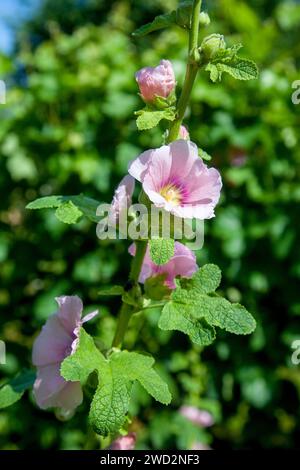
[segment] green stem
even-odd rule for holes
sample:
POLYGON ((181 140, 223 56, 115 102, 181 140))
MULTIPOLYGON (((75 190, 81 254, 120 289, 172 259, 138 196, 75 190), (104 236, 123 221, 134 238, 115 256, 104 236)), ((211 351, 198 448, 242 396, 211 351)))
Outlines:
MULTIPOLYGON (((128 325, 131 317, 134 312, 134 307, 127 304, 123 302, 120 312, 116 330, 112 345, 112 347, 121 348, 128 325)), ((132 261, 131 269, 130 274, 130 280, 133 284, 132 290, 136 287, 147 247, 147 241, 140 240, 136 242, 136 253, 132 261)))
POLYGON ((169 143, 177 139, 179 132, 189 100, 190 96, 198 70, 198 65, 194 62, 193 54, 198 45, 199 20, 202 0, 194 0, 191 24, 191 28, 189 36, 189 41, 188 60, 184 82, 181 94, 177 105, 176 118, 170 125, 167 143, 169 143))
POLYGON ((135 242, 136 246, 136 252, 132 262, 130 274, 130 279, 133 283, 137 283, 143 262, 147 247, 147 241, 145 240, 139 240, 135 242))

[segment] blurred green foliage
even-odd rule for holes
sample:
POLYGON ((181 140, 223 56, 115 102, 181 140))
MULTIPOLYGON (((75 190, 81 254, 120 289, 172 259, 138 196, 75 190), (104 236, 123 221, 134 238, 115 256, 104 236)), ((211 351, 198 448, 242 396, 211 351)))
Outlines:
MULTIPOLYGON (((157 404, 139 387, 135 388, 131 411, 135 417, 129 428, 138 432, 138 448, 191 448, 194 442, 208 443, 214 448, 294 448, 300 440, 299 422, 300 368, 291 363, 292 341, 300 337, 300 305, 299 292, 300 270, 299 232, 300 172, 300 107, 291 103, 292 82, 300 77, 299 4, 293 2, 220 0, 207 3, 212 22, 204 34, 224 33, 228 43, 243 42, 243 55, 259 62, 260 80, 242 84, 226 77, 221 84, 210 84, 207 74, 201 73, 196 84, 186 122, 193 140, 213 156, 211 164, 221 170, 224 183, 222 199, 216 211, 216 218, 207 222, 204 248, 197 253, 199 265, 216 262, 223 270, 222 290, 231 301, 241 301, 257 317, 257 331, 249 338, 220 334, 213 346, 202 351, 179 333, 164 332, 157 329, 158 311, 148 312, 146 318, 135 318, 126 343, 129 349, 136 340, 138 349, 149 351, 156 357, 160 373, 166 376, 174 397, 172 405, 167 408, 157 404), (183 403, 210 409, 217 422, 209 431, 196 428, 177 413, 183 403)), ((2 380, 13 377, 22 367, 29 367, 32 342, 46 318, 55 310, 54 296, 77 293, 83 298, 86 306, 98 305, 101 318, 88 328, 104 346, 111 343, 119 303, 98 297, 99 287, 114 283, 121 284, 127 279, 129 259, 125 242, 97 241, 94 225, 84 220, 71 228, 59 222, 52 211, 30 212, 24 209, 26 204, 37 197, 53 194, 84 194, 109 203, 117 183, 126 172, 128 162, 144 149, 159 146, 163 129, 137 133, 133 112, 141 106, 133 73, 144 65, 155 65, 164 57, 173 61, 178 83, 182 83, 186 57, 186 33, 179 29, 164 30, 137 41, 129 37, 132 30, 176 5, 174 0, 139 1, 129 0, 84 2, 47 0, 45 7, 24 27, 13 58, 0 57, 0 74, 7 77, 9 88, 6 105, 0 107, 0 310, 0 337, 7 345, 7 364, 0 366, 2 380)), ((22 400, 11 407, 0 411, 0 447, 4 449, 40 448, 45 449, 99 448, 99 441, 87 426, 87 402, 81 406, 73 419, 64 423, 50 412, 38 410, 30 393, 26 392, 22 400)))

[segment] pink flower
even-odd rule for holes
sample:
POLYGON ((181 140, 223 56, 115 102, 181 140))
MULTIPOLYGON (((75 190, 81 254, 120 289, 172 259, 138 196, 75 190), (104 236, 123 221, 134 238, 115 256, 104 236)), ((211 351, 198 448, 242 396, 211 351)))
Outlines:
POLYGON ((180 139, 189 140, 190 138, 189 133, 187 129, 184 125, 182 125, 180 126, 179 135, 180 139))
POLYGON ((110 450, 134 450, 136 441, 136 435, 133 431, 125 436, 121 436, 116 439, 112 443, 109 447, 110 450))
POLYGON ((179 409, 179 413, 187 419, 193 423, 199 426, 204 427, 208 427, 213 425, 214 424, 214 420, 212 415, 208 411, 199 409, 193 406, 184 405, 179 409))
MULTIPOLYGON (((178 276, 189 278, 196 272, 198 268, 195 255, 191 250, 184 245, 178 242, 175 242, 175 250, 174 255, 170 261, 163 265, 157 265, 150 259, 149 246, 147 249, 144 259, 139 279, 139 282, 144 283, 147 278, 162 274, 166 274, 165 285, 171 289, 175 289, 175 277, 178 276)), ((129 248, 129 253, 134 257, 136 248, 133 243, 129 248)))
POLYGON ((222 185, 220 174, 215 168, 208 168, 198 155, 198 150, 196 145, 190 141, 182 140, 177 140, 169 145, 165 145, 157 149, 153 149, 145 151, 129 165, 129 173, 141 183, 144 191, 152 202, 159 208, 163 208, 172 214, 181 218, 197 218, 202 220, 214 217, 214 209, 219 199, 222 185))
POLYGON ((176 84, 175 77, 172 65, 169 60, 161 60, 159 65, 156 67, 145 67, 140 70, 135 74, 136 80, 139 86, 140 92, 142 97, 145 102, 153 102, 157 96, 167 98, 174 89, 176 84))
POLYGON ((43 409, 51 407, 61 408, 63 412, 69 413, 76 408, 82 401, 82 390, 79 382, 74 382, 66 381, 60 374, 60 366, 64 359, 75 351, 78 343, 78 336, 81 325, 95 316, 99 312, 97 311, 90 313, 81 319, 82 311, 83 307, 81 299, 77 296, 63 296, 56 298, 59 307, 58 311, 49 318, 36 339, 33 346, 32 359, 33 364, 37 367, 37 377, 34 384, 34 393, 38 406, 43 409))
POLYGON ((135 181, 133 177, 127 174, 121 181, 115 192, 111 206, 109 216, 109 220, 110 224, 116 224, 119 220, 123 211, 127 211, 131 204, 132 196, 134 189, 135 185, 135 181))

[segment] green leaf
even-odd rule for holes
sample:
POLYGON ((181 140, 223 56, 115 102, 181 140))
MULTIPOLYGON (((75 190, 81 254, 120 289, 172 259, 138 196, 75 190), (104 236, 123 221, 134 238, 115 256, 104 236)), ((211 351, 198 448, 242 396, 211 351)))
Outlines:
POLYGON ((162 119, 165 119, 171 121, 175 120, 175 110, 173 106, 164 110, 149 110, 145 109, 137 112, 138 116, 136 123, 139 130, 147 130, 157 126, 162 119))
POLYGON ((174 9, 174 11, 155 17, 153 21, 142 26, 133 32, 132 35, 135 37, 142 37, 152 32, 169 27, 176 23, 176 12, 174 9))
POLYGON ((211 81, 215 83, 216 82, 221 79, 218 69, 216 65, 212 63, 208 63, 205 68, 206 71, 210 72, 210 77, 211 81))
POLYGON ((31 388, 35 380, 36 376, 35 372, 30 370, 25 370, 16 377, 3 385, 0 389, 0 409, 10 406, 17 402, 22 396, 27 389, 31 388))
POLYGON ((214 327, 216 326, 232 333, 239 334, 248 334, 254 331, 256 323, 251 314, 242 306, 238 304, 232 303, 214 293, 221 281, 221 271, 216 265, 208 264, 198 270, 191 279, 180 279, 179 284, 176 289, 172 292, 171 299, 163 308, 161 316, 159 320, 159 328, 166 330, 178 330, 187 334, 192 341, 203 346, 211 343, 215 337, 214 327))
POLYGON ((154 398, 162 403, 169 404, 171 397, 167 386, 153 368, 154 360, 152 357, 126 351, 120 351, 114 352, 106 359, 103 355, 96 347, 92 338, 81 328, 79 336, 79 341, 74 353, 67 357, 63 362, 61 368, 61 374, 66 380, 79 381, 84 384, 91 373, 96 370, 98 375, 98 386, 91 404, 89 417, 91 424, 96 432, 104 436, 112 433, 116 433, 124 423, 130 400, 130 394, 133 381, 138 380, 141 384, 154 398))
POLYGON ((99 292, 98 290, 98 294, 101 296, 122 296, 124 293, 125 292, 123 287, 118 285, 116 285, 114 286, 101 288, 99 292))
POLYGON ((96 215, 97 207, 99 206, 100 202, 82 195, 78 195, 76 196, 49 196, 37 199, 29 203, 26 207, 28 209, 32 209, 36 210, 38 209, 57 208, 56 215, 60 221, 70 224, 71 223, 76 223, 82 215, 83 215, 93 222, 98 222, 100 218, 96 215))
POLYGON ((204 319, 197 319, 194 315, 194 307, 190 305, 183 305, 177 302, 169 301, 163 308, 158 325, 163 330, 177 330, 187 334, 194 343, 202 346, 206 346, 212 343, 215 338, 215 331, 213 327, 208 324, 204 319))
POLYGON ((78 208, 78 207, 74 205, 72 201, 67 201, 60 205, 56 210, 55 214, 58 219, 62 222, 68 224, 72 224, 77 223, 78 220, 82 217, 83 213, 78 208))
POLYGON ((197 271, 188 282, 190 287, 195 290, 201 294, 207 294, 212 293, 219 287, 221 280, 221 272, 220 268, 216 265, 212 264, 206 264, 197 271))
POLYGON ((173 239, 154 238, 149 241, 150 251, 150 256, 153 262, 157 265, 163 265, 167 263, 174 255, 175 243, 173 239))
POLYGON ((212 158, 209 154, 202 149, 200 148, 198 148, 198 152, 200 157, 201 158, 206 161, 210 161, 212 158))
POLYGON ((256 65, 253 61, 248 59, 244 59, 237 57, 232 62, 228 63, 222 63, 216 64, 219 74, 222 74, 222 72, 226 72, 234 78, 240 80, 247 80, 256 79, 258 76, 258 69, 256 65))
POLYGON ((225 298, 219 297, 199 296, 197 303, 197 314, 200 317, 204 317, 209 324, 213 325, 235 334, 243 335, 252 333, 255 329, 256 323, 251 314, 242 305, 235 303, 231 303, 227 300, 225 298))
POLYGON ((155 17, 153 21, 142 26, 131 34, 135 37, 142 37, 152 32, 162 29, 167 28, 173 25, 177 25, 185 29, 189 29, 191 25, 191 17, 192 7, 193 1, 186 1, 180 3, 177 9, 165 14, 155 17))
POLYGON ((106 362, 99 372, 99 384, 92 401, 89 416, 90 422, 95 432, 103 436, 118 432, 120 428, 123 424, 128 410, 130 400, 131 384, 126 381, 119 373, 110 362, 106 361, 106 362))
POLYGON ((74 353, 65 358, 61 365, 60 371, 65 380, 74 381, 80 381, 83 385, 87 380, 89 375, 95 370, 104 365, 105 358, 96 347, 91 336, 90 337, 82 327, 80 330, 78 344, 74 353))
POLYGON ((120 374, 125 371, 125 377, 131 381, 138 380, 151 396, 160 402, 167 405, 171 400, 171 395, 166 384, 156 372, 153 368, 154 362, 153 357, 133 352, 123 351, 113 355, 112 360, 116 367, 118 367, 120 374))

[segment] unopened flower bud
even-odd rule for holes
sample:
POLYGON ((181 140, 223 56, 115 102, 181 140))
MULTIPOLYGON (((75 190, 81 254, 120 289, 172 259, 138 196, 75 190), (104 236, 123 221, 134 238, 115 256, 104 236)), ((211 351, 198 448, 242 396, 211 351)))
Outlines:
POLYGON ((144 101, 150 103, 155 101, 156 97, 160 97, 167 98, 171 93, 174 89, 176 84, 174 71, 171 62, 168 60, 161 60, 159 65, 156 67, 146 67, 138 71, 135 76, 140 90, 141 95, 144 101))
POLYGON ((209 60, 215 57, 215 56, 220 50, 224 50, 226 48, 226 44, 224 38, 224 36, 219 34, 210 34, 212 35, 206 37, 202 42, 201 47, 201 51, 206 59, 209 60))
POLYGON ((210 23, 210 19, 209 15, 205 12, 201 12, 200 14, 199 21, 200 26, 208 26, 210 23))

